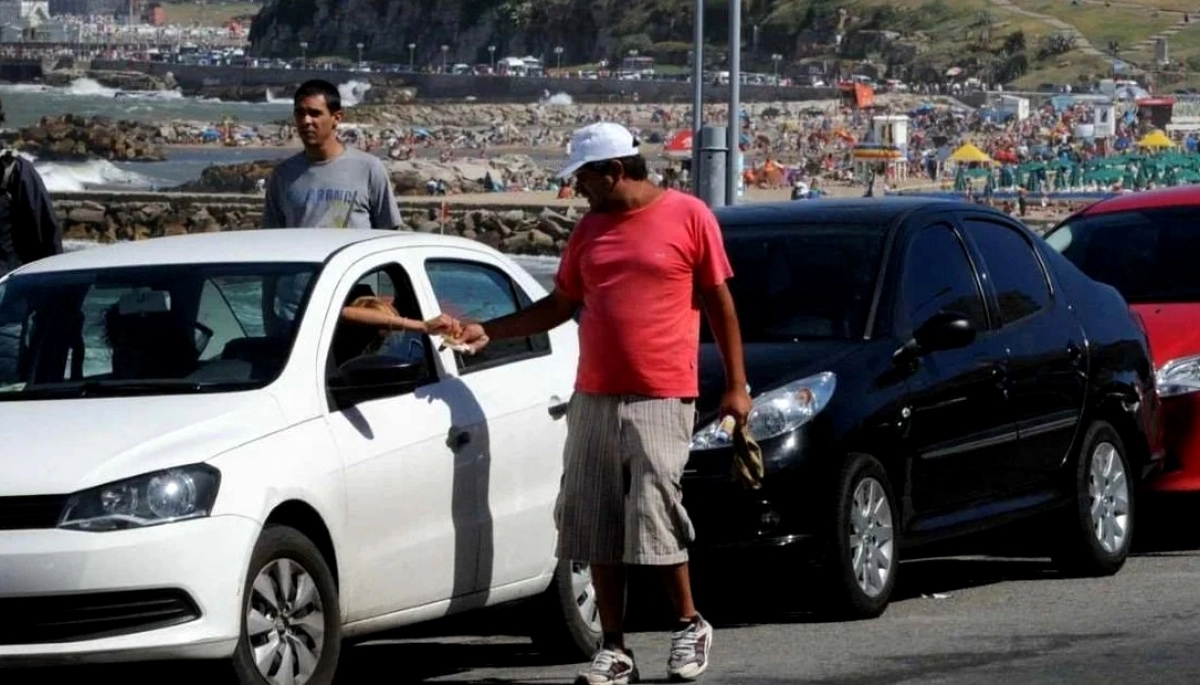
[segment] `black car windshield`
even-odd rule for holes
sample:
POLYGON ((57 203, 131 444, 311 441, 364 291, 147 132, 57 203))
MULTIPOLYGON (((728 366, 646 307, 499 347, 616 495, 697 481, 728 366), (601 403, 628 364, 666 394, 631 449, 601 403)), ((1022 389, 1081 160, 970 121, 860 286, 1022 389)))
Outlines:
POLYGON ((0 401, 232 391, 264 386, 278 377, 288 357, 296 329, 320 264, 241 263, 129 267, 15 275, 0 284, 0 401))
POLYGON ((1195 256, 1200 253, 1200 229, 1195 226, 1196 209, 1189 207, 1170 207, 1128 211, 1080 217, 1069 221, 1047 235, 1046 241, 1088 276, 1116 288, 1129 303, 1200 302, 1200 270, 1196 266, 1195 256))
MULTIPOLYGON (((847 340, 862 339, 880 265, 885 231, 880 225, 822 223, 738 227, 725 231, 725 244, 734 274, 729 284, 739 319, 743 341, 747 343, 773 343, 817 339, 847 340)), ((712 335, 706 321, 702 333, 703 342, 712 342, 712 335)))

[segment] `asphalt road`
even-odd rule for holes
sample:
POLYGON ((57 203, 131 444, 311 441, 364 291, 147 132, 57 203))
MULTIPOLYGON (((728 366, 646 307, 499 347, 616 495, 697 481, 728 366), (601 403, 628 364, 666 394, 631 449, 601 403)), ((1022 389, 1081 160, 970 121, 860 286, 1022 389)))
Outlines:
MULTIPOLYGON (((768 597, 728 602, 709 616, 716 628, 711 668, 702 683, 786 683, 834 685, 933 684, 1027 685, 1041 683, 1093 685, 1150 682, 1157 684, 1200 682, 1200 534, 1187 534, 1192 505, 1151 521, 1144 517, 1137 552, 1117 576, 1097 579, 1063 578, 1045 559, 971 555, 908 561, 901 566, 896 599, 880 619, 856 622, 824 623, 802 610, 788 610, 759 571, 746 571, 722 577, 725 597, 753 594, 742 588, 766 589, 768 597)), ((516 606, 443 621, 398 636, 347 649, 338 685, 420 682, 570 684, 579 664, 545 664, 519 632, 526 613, 516 606)), ((668 641, 660 599, 643 578, 630 600, 636 605, 630 644, 638 658, 644 682, 664 682, 668 641)), ((160 665, 138 669, 126 682, 181 681, 189 669, 160 665)), ((0 683, 43 683, 56 677, 53 670, 28 673, 0 672, 0 683)), ((109 675, 110 669, 88 668, 79 674, 89 680, 109 675)))

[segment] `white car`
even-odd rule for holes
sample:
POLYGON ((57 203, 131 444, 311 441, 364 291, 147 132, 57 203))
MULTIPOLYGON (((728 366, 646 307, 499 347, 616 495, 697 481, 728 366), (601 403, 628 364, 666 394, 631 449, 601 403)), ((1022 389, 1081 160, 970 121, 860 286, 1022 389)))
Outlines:
POLYGON ((586 658, 599 642, 600 629, 587 567, 556 561, 554 509, 561 477, 565 419, 578 351, 574 323, 525 339, 494 342, 478 355, 464 357, 425 335, 393 332, 376 353, 363 352, 385 334, 341 320, 342 307, 363 294, 391 300, 402 315, 423 320, 441 312, 483 320, 528 306, 546 293, 527 272, 497 251, 470 240, 409 232, 301 229, 186 235, 87 249, 32 263, 0 281, 0 515, 0 665, 180 658, 230 659, 242 684, 326 684, 332 680, 343 641, 468 609, 526 598, 541 613, 535 639, 563 653, 586 658))

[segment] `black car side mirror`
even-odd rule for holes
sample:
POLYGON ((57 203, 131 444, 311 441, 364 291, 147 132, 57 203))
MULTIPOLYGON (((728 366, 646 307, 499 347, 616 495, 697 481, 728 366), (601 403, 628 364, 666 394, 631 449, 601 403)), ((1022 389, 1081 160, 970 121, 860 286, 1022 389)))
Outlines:
POLYGON ((913 336, 896 354, 897 358, 905 357, 911 358, 930 352, 962 348, 974 342, 976 335, 975 325, 968 316, 952 312, 941 312, 931 317, 918 327, 913 336))
POLYGON ((410 359, 378 354, 367 354, 350 359, 338 368, 341 386, 359 388, 416 384, 420 378, 423 365, 410 359))
POLYGON ((337 406, 343 409, 361 402, 398 395, 416 389, 422 376, 423 364, 408 359, 376 354, 368 354, 351 359, 341 365, 329 379, 329 390, 337 406))

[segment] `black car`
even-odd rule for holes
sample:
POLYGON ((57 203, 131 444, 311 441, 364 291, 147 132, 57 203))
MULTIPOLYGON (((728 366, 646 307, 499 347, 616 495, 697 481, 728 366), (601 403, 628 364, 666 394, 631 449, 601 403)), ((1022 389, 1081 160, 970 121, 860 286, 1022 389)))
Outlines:
POLYGON ((741 558, 746 547, 796 548, 821 571, 819 593, 841 616, 863 618, 882 614, 892 593, 901 551, 1036 515, 1046 515, 1057 561, 1077 574, 1115 574, 1130 550, 1136 486, 1161 463, 1155 382, 1145 334, 1116 290, 1091 280, 1023 226, 1003 213, 972 204, 915 197, 746 205, 716 211, 735 275, 730 282, 740 321, 749 383, 756 403, 748 424, 764 455, 766 473, 761 489, 748 490, 731 477, 732 448, 716 414, 724 380, 720 356, 706 327, 702 337, 700 414, 683 485, 686 506, 696 528, 695 558, 741 558))

